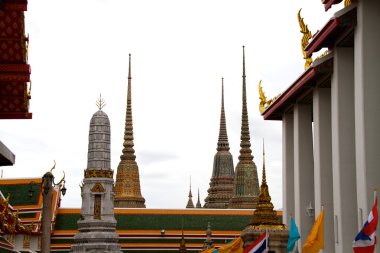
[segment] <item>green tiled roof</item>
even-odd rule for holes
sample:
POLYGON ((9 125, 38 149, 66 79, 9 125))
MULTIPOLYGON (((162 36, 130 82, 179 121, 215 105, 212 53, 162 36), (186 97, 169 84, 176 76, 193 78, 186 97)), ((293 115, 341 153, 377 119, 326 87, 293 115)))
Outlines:
MULTIPOLYGON (((116 214, 115 217, 117 221, 117 230, 159 230, 163 229, 168 230, 181 230, 182 228, 186 230, 206 230, 208 222, 210 222, 213 230, 217 230, 238 231, 243 230, 250 220, 252 216, 232 215, 179 215, 145 214, 116 214)), ((80 214, 58 214, 56 219, 55 230, 73 230, 77 229, 77 222, 80 218, 80 214)))
POLYGON ((19 184, 15 185, 0 185, 0 190, 6 198, 10 193, 10 198, 9 202, 12 206, 17 205, 34 205, 38 203, 38 199, 41 186, 39 185, 41 184, 19 184), (29 195, 32 193, 32 196, 29 195))

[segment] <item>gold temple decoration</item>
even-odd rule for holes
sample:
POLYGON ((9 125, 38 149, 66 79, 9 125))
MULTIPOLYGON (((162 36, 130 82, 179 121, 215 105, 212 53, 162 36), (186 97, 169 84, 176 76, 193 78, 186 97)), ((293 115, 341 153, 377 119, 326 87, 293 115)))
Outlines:
POLYGON ((301 8, 298 13, 298 20, 300 27, 301 30, 300 31, 303 35, 301 42, 301 46, 303 54, 303 58, 305 59, 305 70, 309 68, 312 62, 312 58, 311 57, 307 57, 305 49, 308 44, 309 44, 309 40, 311 39, 312 35, 308 27, 304 22, 303 18, 301 16, 301 12, 302 8, 301 8))
POLYGON ((344 2, 344 6, 347 7, 351 5, 352 1, 350 0, 345 0, 344 2))
POLYGON ((259 97, 260 101, 259 108, 259 110, 261 114, 283 93, 281 93, 271 99, 267 100, 267 97, 266 97, 261 84, 262 80, 261 79, 258 85, 259 97))
POLYGON ((29 234, 25 234, 23 238, 23 248, 25 249, 29 249, 30 247, 30 236, 29 234))
POLYGON ((286 225, 282 224, 277 214, 271 201, 271 196, 270 198, 269 189, 266 180, 265 156, 264 141, 263 141, 263 163, 262 178, 262 182, 260 187, 260 191, 259 200, 256 207, 253 217, 250 223, 250 226, 255 229, 267 229, 265 228, 280 230, 286 230, 286 225))
POLYGON ((100 95, 97 101, 96 100, 96 104, 99 110, 102 110, 102 107, 103 109, 106 105, 105 101, 102 97, 100 92, 100 95))
POLYGON ((84 178, 102 178, 113 178, 113 171, 111 170, 85 170, 84 173, 84 178))
POLYGON ((61 180, 59 181, 57 185, 59 185, 63 182, 65 181, 65 173, 63 170, 63 176, 61 180))
POLYGON ((95 194, 94 210, 94 219, 99 219, 100 221, 101 217, 101 196, 102 195, 98 194, 96 196, 95 194))
POLYGON ((101 183, 97 182, 93 187, 91 190, 91 192, 99 192, 97 193, 105 192, 105 190, 101 183))

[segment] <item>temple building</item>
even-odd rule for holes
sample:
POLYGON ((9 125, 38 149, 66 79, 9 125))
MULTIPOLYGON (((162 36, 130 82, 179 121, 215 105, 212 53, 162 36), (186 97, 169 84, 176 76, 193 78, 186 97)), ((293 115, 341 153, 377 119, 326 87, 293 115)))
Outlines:
MULTIPOLYGON (((351 1, 346 0, 342 9, 332 15, 331 19, 312 36, 299 14, 300 25, 303 35, 303 53, 306 60, 305 70, 281 95, 266 106, 262 113, 265 120, 281 120, 283 128, 282 144, 283 150, 283 223, 289 224, 289 214, 294 214, 301 236, 299 247, 305 242, 307 235, 313 224, 314 218, 318 216, 323 203, 325 231, 324 238, 325 252, 347 253, 351 252, 353 239, 367 218, 373 204, 374 189, 380 189, 380 171, 378 167, 380 163, 379 145, 380 141, 380 119, 378 111, 380 104, 379 68, 380 48, 378 44, 380 37, 380 1, 351 1), (313 61, 312 57, 321 49, 326 50, 324 54, 313 61)), ((343 0, 323 0, 326 11, 334 4, 339 3, 343 0)))
POLYGON ((214 157, 212 176, 210 182, 210 186, 208 190, 208 195, 205 200, 204 208, 227 208, 230 200, 232 196, 234 184, 234 171, 233 158, 229 150, 230 150, 227 133, 225 112, 224 105, 224 88, 223 77, 222 80, 221 110, 220 120, 219 133, 217 147, 217 152, 214 157))
POLYGON ((249 127, 248 120, 247 102, 246 95, 246 86, 245 63, 245 56, 244 45, 243 48, 243 73, 242 78, 243 82, 242 89, 242 113, 241 136, 239 161, 236 167, 235 171, 234 182, 233 195, 229 203, 229 208, 250 209, 254 209, 258 200, 259 192, 259 185, 257 172, 257 168, 254 162, 251 148, 249 127))
POLYGON ((140 181, 138 165, 137 165, 135 152, 134 147, 133 127, 132 114, 132 108, 131 79, 132 81, 131 72, 131 56, 129 53, 128 89, 125 127, 123 148, 120 162, 118 166, 117 171, 115 187, 115 197, 114 202, 116 207, 145 208, 145 200, 142 196, 140 186, 140 181))
POLYGON ((113 186, 114 188, 113 170, 111 169, 110 148, 110 123, 107 115, 102 109, 104 104, 101 96, 97 103, 99 109, 92 117, 90 123, 89 136, 87 169, 84 172, 84 178, 81 186, 82 206, 80 214, 80 218, 77 222, 79 232, 74 237, 74 243, 71 248, 71 252, 92 252, 97 253, 104 252, 117 253, 121 252, 118 242, 119 236, 115 231, 116 227, 116 220, 114 214, 114 205, 113 201, 114 197, 113 186))

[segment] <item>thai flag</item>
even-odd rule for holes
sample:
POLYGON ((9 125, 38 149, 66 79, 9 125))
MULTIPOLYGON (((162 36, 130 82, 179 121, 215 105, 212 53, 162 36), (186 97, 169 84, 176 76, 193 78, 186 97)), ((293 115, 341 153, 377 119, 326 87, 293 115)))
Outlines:
POLYGON ((267 231, 263 233, 258 239, 245 249, 243 253, 265 253, 269 251, 268 244, 268 235, 267 231))
POLYGON ((377 196, 376 197, 375 202, 371 212, 370 213, 366 222, 361 230, 355 238, 354 242, 353 243, 353 249, 355 253, 371 253, 375 252, 375 246, 377 242, 376 233, 377 225, 378 221, 377 196))

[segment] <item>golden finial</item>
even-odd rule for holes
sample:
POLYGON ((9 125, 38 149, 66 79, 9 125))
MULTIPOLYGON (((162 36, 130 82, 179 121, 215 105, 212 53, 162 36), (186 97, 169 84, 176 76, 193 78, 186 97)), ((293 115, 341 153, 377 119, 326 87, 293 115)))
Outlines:
POLYGON ((100 95, 97 101, 96 100, 96 104, 100 111, 101 110, 103 109, 101 108, 104 108, 106 104, 104 99, 102 97, 100 92, 100 95))
POLYGON ((266 97, 261 84, 262 80, 261 79, 258 85, 259 95, 260 102, 259 106, 259 110, 261 114, 279 97, 283 93, 281 93, 271 99, 267 100, 267 97, 266 97))
POLYGON ((305 49, 308 44, 309 44, 309 40, 310 40, 312 36, 310 30, 309 30, 307 25, 305 24, 303 19, 301 16, 301 12, 302 8, 301 8, 298 13, 298 20, 300 27, 301 30, 300 31, 303 35, 301 42, 301 45, 304 59, 306 60, 305 65, 305 70, 310 67, 311 63, 312 63, 312 59, 311 57, 307 57, 305 49))
POLYGON ((53 170, 54 170, 56 166, 56 161, 54 159, 54 164, 52 168, 50 170, 51 174, 53 170))
POLYGON ((261 113, 263 113, 265 111, 266 107, 265 105, 267 104, 267 99, 264 92, 263 92, 261 84, 262 80, 261 79, 258 85, 259 95, 260 102, 259 107, 260 114, 261 113))
POLYGON ((346 7, 350 6, 352 2, 350 1, 352 0, 345 0, 344 3, 345 8, 346 7))

